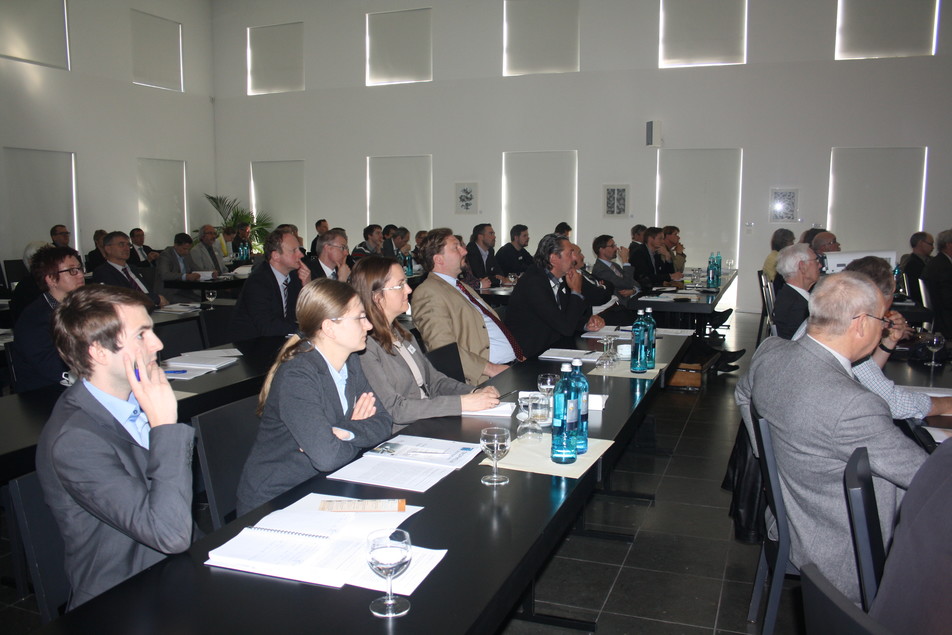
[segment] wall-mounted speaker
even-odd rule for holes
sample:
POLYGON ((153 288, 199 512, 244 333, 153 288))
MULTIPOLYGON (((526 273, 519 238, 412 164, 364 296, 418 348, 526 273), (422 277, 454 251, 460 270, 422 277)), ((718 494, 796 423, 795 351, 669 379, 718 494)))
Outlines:
POLYGON ((661 121, 648 121, 646 124, 646 146, 651 147, 661 147, 663 142, 661 131, 661 121))

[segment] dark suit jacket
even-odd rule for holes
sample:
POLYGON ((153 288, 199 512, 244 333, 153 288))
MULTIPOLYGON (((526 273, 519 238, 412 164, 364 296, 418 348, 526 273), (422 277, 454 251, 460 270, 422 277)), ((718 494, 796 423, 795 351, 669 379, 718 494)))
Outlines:
POLYGON ((948 336, 952 333, 952 260, 943 253, 939 253, 926 264, 922 276, 925 281, 935 313, 934 324, 934 331, 938 331, 948 336))
POLYGON ((501 282, 496 276, 504 275, 496 260, 494 248, 489 249, 487 258, 484 264, 482 256, 478 248, 474 242, 470 242, 467 246, 467 253, 466 260, 469 266, 469 269, 473 276, 478 279, 489 277, 493 287, 499 286, 501 282))
POLYGON ((911 253, 904 257, 902 268, 908 279, 910 288, 907 291, 907 295, 920 304, 922 299, 918 281, 922 277, 927 261, 914 254, 911 253))
POLYGON ((279 336, 295 332, 298 328, 295 313, 296 304, 301 288, 301 283, 296 271, 291 271, 287 303, 287 316, 283 311, 282 292, 269 264, 264 262, 257 266, 245 282, 240 294, 233 313, 230 326, 232 341, 240 341, 252 339, 263 336, 279 336))
POLYGON ((357 354, 351 354, 346 363, 348 375, 345 391, 348 407, 346 413, 342 409, 336 386, 325 360, 319 351, 310 349, 281 364, 274 377, 262 416, 257 437, 243 470, 237 493, 238 499, 237 510, 239 515, 249 511, 321 472, 331 472, 347 464, 357 456, 361 448, 372 447, 391 435, 392 419, 376 396, 376 415, 356 422, 350 419, 357 396, 373 390, 362 371, 357 354), (333 434, 331 427, 344 428, 355 435, 351 441, 342 441, 333 434))
POLYGON ((668 277, 661 272, 656 270, 653 256, 644 243, 633 243, 633 247, 629 253, 629 262, 634 270, 634 278, 645 291, 649 290, 654 286, 660 286, 668 277))
POLYGON ((392 239, 385 239, 382 245, 381 250, 381 255, 389 257, 396 257, 397 251, 394 244, 392 239))
MULTIPOLYGON (((146 267, 154 266, 154 261, 147 260, 143 261, 139 258, 137 251, 133 244, 130 248, 130 257, 128 261, 128 264, 133 266, 146 267)), ((143 245, 143 249, 147 256, 154 250, 149 245, 143 245)))
POLYGON ((511 242, 502 246, 495 255, 497 264, 501 272, 505 275, 512 273, 520 274, 524 272, 533 261, 531 254, 523 247, 517 251, 511 242))
POLYGON ((809 317, 808 301, 789 284, 785 284, 777 293, 774 307, 773 316, 777 331, 777 335, 788 340, 792 338, 804 320, 809 317))
POLYGON ((51 324, 53 311, 45 293, 32 303, 22 314, 14 329, 15 344, 13 348, 13 357, 16 373, 17 392, 22 392, 46 386, 58 384, 68 368, 59 355, 52 338, 51 324))
POLYGON ((533 264, 526 271, 516 285, 510 298, 504 321, 517 340, 527 358, 533 358, 563 340, 574 342, 574 336, 582 331, 591 313, 591 307, 588 302, 564 289, 560 290, 561 306, 557 303, 550 284, 547 272, 533 264))
MULTIPOLYGON (((620 267, 622 270, 622 276, 617 274, 607 265, 598 258, 592 266, 592 276, 597 279, 611 284, 614 289, 621 289, 626 290, 633 289, 636 293, 641 290, 635 276, 635 272, 633 266, 626 266, 620 267)), ((619 303, 627 305, 629 301, 636 296, 633 295, 628 297, 623 297, 619 296, 619 303)))
POLYGON ((92 395, 82 382, 78 382, 60 397, 40 436, 37 447, 36 466, 46 501, 55 517, 65 543, 66 571, 72 592, 69 608, 75 607, 171 554, 187 550, 192 539, 192 475, 191 466, 194 431, 188 424, 173 424, 158 426, 150 431, 150 450, 139 446, 128 433, 92 395))
MULTIPOLYGON (((142 291, 137 285, 133 285, 123 274, 107 261, 96 268, 93 272, 91 282, 93 283, 130 288, 138 291, 142 291)), ((132 275, 139 279, 146 288, 148 288, 141 273, 134 267, 128 267, 128 269, 132 275)), ((147 295, 157 308, 160 303, 158 295, 150 290, 147 295)))
POLYGON ((19 282, 13 291, 10 303, 10 308, 13 325, 17 324, 21 316, 25 311, 42 293, 32 275, 27 275, 19 282))
POLYGON ((105 258, 98 249, 95 248, 85 255, 85 270, 88 272, 94 271, 97 267, 106 262, 105 258))

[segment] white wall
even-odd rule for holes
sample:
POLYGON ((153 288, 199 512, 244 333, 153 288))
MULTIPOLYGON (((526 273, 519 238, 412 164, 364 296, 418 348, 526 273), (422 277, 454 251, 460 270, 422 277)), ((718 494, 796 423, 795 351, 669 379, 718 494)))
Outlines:
MULTIPOLYGON (((80 250, 92 250, 92 232, 98 228, 127 231, 138 225, 137 157, 187 161, 189 221, 193 228, 206 219, 213 220, 218 216, 203 199, 202 192, 215 192, 211 48, 211 3, 206 0, 99 0, 69 3, 69 28, 72 65, 69 72, 0 57, 0 146, 76 152, 77 186, 80 250), (183 23, 184 93, 133 85, 132 75, 130 8, 183 23)), ((19 257, 28 240, 49 239, 48 233, 29 238, 0 231, 0 250, 5 258, 19 257)), ((30 212, 10 207, 7 197, 0 191, 0 220, 30 212)), ((171 235, 146 236, 153 248, 171 244, 171 235)), ((76 229, 69 218, 60 219, 75 233, 76 229)), ((0 164, 0 180, 6 172, 0 164)))

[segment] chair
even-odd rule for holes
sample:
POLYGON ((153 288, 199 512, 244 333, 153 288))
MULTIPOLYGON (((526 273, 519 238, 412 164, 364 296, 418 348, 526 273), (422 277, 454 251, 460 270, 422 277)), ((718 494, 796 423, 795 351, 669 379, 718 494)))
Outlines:
POLYGON ((192 417, 192 423, 196 431, 199 460, 208 500, 213 528, 217 530, 236 516, 237 490, 243 468, 257 436, 259 420, 256 410, 258 397, 255 395, 192 417))
POLYGON ((769 424, 766 419, 760 418, 752 412, 755 422, 754 428, 768 508, 775 518, 778 537, 776 542, 766 538, 763 543, 748 612, 748 622, 755 623, 758 615, 765 583, 770 573, 769 588, 761 632, 765 635, 772 633, 775 625, 783 582, 785 574, 799 575, 798 569, 789 561, 790 545, 790 535, 769 424))
POLYGON ((864 611, 869 611, 876 596, 883 572, 886 556, 867 448, 859 447, 853 451, 844 471, 844 484, 849 513, 850 522, 864 611))
POLYGON ((763 270, 757 271, 761 299, 762 301, 762 311, 757 336, 756 347, 761 343, 765 323, 771 335, 776 335, 776 329, 774 325, 772 316, 775 300, 775 291, 773 283, 769 280, 763 270))
POLYGON ((158 354, 159 360, 166 360, 187 352, 199 351, 206 348, 198 318, 192 317, 166 322, 156 322, 152 330, 163 343, 164 347, 158 354))
POLYGON ((12 508, 23 544, 38 607, 44 624, 56 618, 65 610, 70 590, 64 566, 65 552, 64 544, 53 514, 44 501, 42 489, 36 473, 34 472, 8 482, 12 508))
POLYGON ((232 343, 230 328, 230 321, 234 310, 235 304, 220 303, 215 305, 213 310, 201 310, 199 317, 201 332, 206 349, 232 343))
POLYGON ((29 276, 29 272, 26 266, 21 259, 9 259, 3 261, 3 264, 6 276, 6 281, 11 287, 29 276))
POLYGON ((829 633, 840 635, 889 635, 890 631, 864 612, 825 578, 814 563, 806 564, 800 571, 806 629, 807 635, 825 635, 829 633))
POLYGON ((17 387, 16 372, 14 360, 14 342, 11 341, 4 344, 4 352, 8 369, 11 389, 13 393, 17 393, 17 387))
POLYGON ((459 354, 458 346, 455 342, 428 352, 427 351, 426 356, 436 369, 448 376, 461 382, 466 382, 465 376, 459 354))
MULTIPOLYGON (((918 284, 921 297, 921 301, 924 308, 928 309, 934 313, 935 312, 935 308, 931 299, 931 295, 926 281, 920 278, 918 284)), ((931 322, 923 323, 923 330, 931 332, 933 326, 931 322)))

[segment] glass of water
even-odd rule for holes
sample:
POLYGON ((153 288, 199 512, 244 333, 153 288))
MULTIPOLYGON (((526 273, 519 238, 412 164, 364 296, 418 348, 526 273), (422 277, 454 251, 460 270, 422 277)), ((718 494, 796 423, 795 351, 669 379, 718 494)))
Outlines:
POLYGON ((367 536, 367 557, 370 568, 379 576, 387 579, 388 585, 387 595, 373 600, 369 606, 373 615, 386 618, 404 616, 410 610, 410 603, 407 598, 393 595, 392 588, 393 578, 402 574, 409 566, 411 559, 411 545, 409 533, 400 529, 385 529, 372 532, 367 536))

